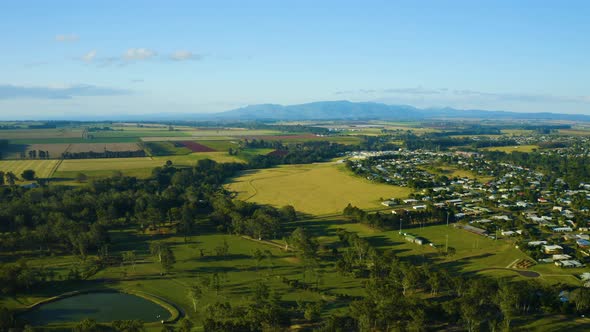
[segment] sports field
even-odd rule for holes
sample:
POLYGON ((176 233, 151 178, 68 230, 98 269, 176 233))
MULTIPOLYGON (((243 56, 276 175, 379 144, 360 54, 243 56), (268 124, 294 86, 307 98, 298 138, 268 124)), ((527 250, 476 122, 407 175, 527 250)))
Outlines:
POLYGON ((244 172, 241 176, 234 179, 226 186, 229 190, 237 192, 239 199, 277 206, 292 205, 299 211, 316 215, 335 213, 340 213, 348 203, 364 208, 375 208, 380 207, 380 198, 406 197, 411 193, 411 189, 383 184, 377 184, 361 178, 353 176, 346 172, 341 164, 331 163, 320 163, 308 165, 290 165, 267 169, 244 172))

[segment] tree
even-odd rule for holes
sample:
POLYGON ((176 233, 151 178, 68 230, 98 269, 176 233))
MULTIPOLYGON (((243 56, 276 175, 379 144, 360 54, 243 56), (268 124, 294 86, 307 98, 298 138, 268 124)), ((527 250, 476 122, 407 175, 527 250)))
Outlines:
POLYGON ((76 180, 78 183, 82 183, 87 181, 88 178, 86 174, 82 173, 78 173, 76 176, 76 180))
POLYGON ((586 288, 580 288, 573 290, 570 295, 571 300, 575 303, 577 313, 582 313, 587 312, 590 308, 590 289, 586 288))
POLYGON ((184 318, 180 323, 180 331, 183 332, 190 332, 193 326, 193 324, 191 321, 186 318, 184 318))
POLYGON ((161 255, 161 259, 160 264, 161 262, 162 268, 167 272, 165 273, 169 273, 175 263, 176 263, 175 256, 172 250, 169 246, 165 246, 165 247, 161 255))
POLYGON ((197 310, 197 306, 203 294, 201 287, 198 285, 194 285, 189 288, 189 291, 187 295, 189 300, 193 305, 193 309, 196 314, 197 310))
POLYGON ((73 331, 76 332, 97 332, 101 330, 100 326, 96 321, 96 320, 87 318, 83 320, 74 326, 73 331))
POLYGON ((31 181, 35 179, 35 171, 30 169, 26 169, 28 170, 24 170, 21 175, 22 178, 27 181, 31 181))
POLYGON ((9 185, 14 186, 17 179, 18 179, 16 175, 12 172, 7 172, 6 174, 5 172, 5 177, 6 181, 9 185))
POLYGON ((260 264, 264 258, 265 257, 263 252, 259 249, 257 247, 254 251, 253 255, 256 261, 256 268, 258 271, 260 264))
POLYGON ((128 264, 132 265, 132 267, 135 271, 136 256, 134 251, 126 251, 122 253, 122 260, 124 264, 128 264))

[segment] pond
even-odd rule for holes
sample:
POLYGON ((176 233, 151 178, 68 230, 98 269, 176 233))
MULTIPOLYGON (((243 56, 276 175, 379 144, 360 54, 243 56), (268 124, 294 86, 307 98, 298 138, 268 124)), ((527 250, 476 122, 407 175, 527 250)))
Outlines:
POLYGON ((118 292, 99 292, 95 293, 87 293, 64 298, 40 306, 30 311, 24 313, 19 317, 34 325, 45 325, 53 323, 78 322, 86 318, 90 318, 100 322, 108 322, 116 320, 141 320, 145 322, 151 322, 165 320, 170 317, 170 312, 158 304, 137 296, 118 292))

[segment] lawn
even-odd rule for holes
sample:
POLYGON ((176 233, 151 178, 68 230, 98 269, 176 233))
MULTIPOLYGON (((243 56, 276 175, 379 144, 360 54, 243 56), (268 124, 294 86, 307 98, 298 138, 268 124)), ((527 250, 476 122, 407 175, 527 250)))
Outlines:
POLYGON ((19 177, 24 170, 31 169, 35 171, 37 177, 42 178, 47 178, 51 177, 55 169, 58 164, 58 160, 0 160, 0 171, 8 172, 12 172, 19 177))
POLYGON ((375 183, 349 174, 341 169, 342 165, 334 163, 319 163, 310 165, 291 165, 261 170, 247 171, 227 184, 226 188, 237 193, 239 199, 277 206, 292 205, 299 211, 316 215, 335 213, 340 213, 348 203, 364 208, 373 208, 380 207, 380 198, 407 197, 411 191, 407 188, 375 183))

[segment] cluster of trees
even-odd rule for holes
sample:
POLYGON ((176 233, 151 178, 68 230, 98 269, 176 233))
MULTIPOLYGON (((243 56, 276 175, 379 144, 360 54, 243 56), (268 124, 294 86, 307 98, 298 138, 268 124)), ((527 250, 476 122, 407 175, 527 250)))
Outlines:
POLYGON ((0 171, 0 186, 6 184, 11 185, 9 186, 14 186, 18 178, 13 172, 8 172, 0 171))
POLYGON ((234 200, 222 195, 217 195, 211 202, 213 210, 210 216, 211 220, 217 225, 218 230, 225 231, 229 233, 247 235, 257 239, 280 238, 283 234, 283 227, 284 223, 296 220, 297 216, 295 209, 291 206, 285 206, 279 209, 268 206, 261 206, 253 203, 234 200))
POLYGON ((145 150, 125 151, 110 151, 106 150, 103 152, 86 151, 84 152, 65 152, 60 156, 64 159, 85 159, 108 158, 119 158, 142 157, 146 156, 145 150))
POLYGON ((407 228, 417 227, 428 224, 436 224, 454 221, 454 212, 450 209, 441 208, 431 205, 427 205, 426 209, 416 211, 398 210, 395 214, 389 213, 369 213, 357 207, 348 204, 343 210, 343 214, 356 222, 362 223, 378 229, 385 230, 395 229, 400 227, 407 228))
POLYGON ((568 184, 570 189, 577 189, 580 183, 590 183, 590 157, 586 154, 567 154, 547 153, 531 152, 533 153, 517 152, 508 153, 497 151, 484 151, 486 160, 492 160, 499 163, 504 162, 513 164, 543 172, 548 178, 548 183, 553 183, 555 179, 561 178, 568 184))
POLYGON ((50 157, 49 151, 37 150, 28 150, 27 152, 29 160, 30 159, 49 159, 50 157))
POLYGON ((324 141, 311 141, 298 144, 295 144, 284 146, 284 150, 289 153, 283 154, 261 155, 250 156, 248 159, 248 168, 266 168, 281 164, 304 164, 323 161, 327 159, 334 158, 341 155, 346 152, 358 149, 358 147, 324 141))

